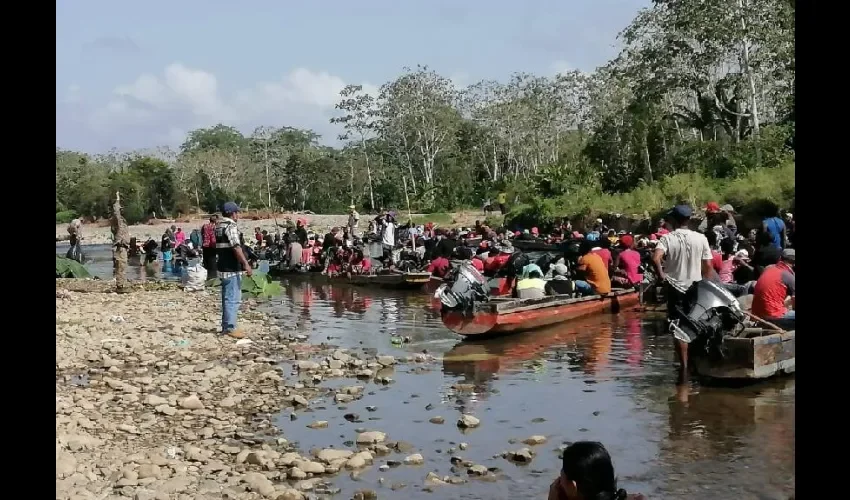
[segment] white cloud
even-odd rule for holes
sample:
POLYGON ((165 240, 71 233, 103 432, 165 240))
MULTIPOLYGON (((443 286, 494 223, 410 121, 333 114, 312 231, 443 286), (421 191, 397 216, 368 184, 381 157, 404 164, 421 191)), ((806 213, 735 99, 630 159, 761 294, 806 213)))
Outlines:
MULTIPOLYGON (((124 146, 130 141, 139 146, 150 146, 166 142, 171 145, 180 144, 188 130, 220 123, 234 126, 248 133, 259 125, 292 126, 313 129, 323 135, 323 141, 332 142, 339 131, 328 121, 339 98, 339 92, 348 83, 340 77, 324 71, 315 71, 305 68, 296 68, 277 81, 259 82, 249 88, 237 90, 229 96, 222 93, 216 75, 201 69, 192 68, 180 63, 174 63, 165 68, 162 75, 144 74, 131 83, 116 86, 105 105, 90 112, 88 122, 93 133, 99 136, 98 142, 113 140, 118 147, 124 146)), ((377 86, 361 82, 366 92, 377 95, 377 86)))

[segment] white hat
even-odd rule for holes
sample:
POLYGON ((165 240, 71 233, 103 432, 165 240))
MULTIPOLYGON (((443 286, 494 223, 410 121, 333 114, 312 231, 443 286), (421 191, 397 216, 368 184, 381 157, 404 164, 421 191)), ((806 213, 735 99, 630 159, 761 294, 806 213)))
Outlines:
POLYGON ((749 254, 747 250, 746 249, 742 249, 738 251, 737 251, 734 257, 740 260, 749 260, 749 254))
POLYGON ((600 224, 604 222, 603 221, 601 218, 597 218, 596 221, 596 223, 600 224))

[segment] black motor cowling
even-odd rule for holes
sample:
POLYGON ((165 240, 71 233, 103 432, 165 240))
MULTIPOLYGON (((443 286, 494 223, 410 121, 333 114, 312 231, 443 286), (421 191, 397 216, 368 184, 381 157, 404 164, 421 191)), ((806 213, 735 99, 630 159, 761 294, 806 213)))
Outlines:
MULTIPOLYGON (((710 280, 701 280, 692 284, 685 293, 681 301, 673 306, 670 312, 670 330, 676 338, 686 343, 693 344, 693 348, 702 350, 712 358, 723 357, 722 341, 724 336, 729 335, 737 336, 744 328, 744 315, 737 300, 722 285, 710 280)), ((679 288, 674 283, 673 288, 679 288)))
POLYGON ((475 302, 488 300, 489 292, 487 285, 487 279, 472 266, 470 262, 464 261, 456 270, 452 270, 445 283, 438 288, 434 295, 441 300, 443 310, 471 310, 475 302))

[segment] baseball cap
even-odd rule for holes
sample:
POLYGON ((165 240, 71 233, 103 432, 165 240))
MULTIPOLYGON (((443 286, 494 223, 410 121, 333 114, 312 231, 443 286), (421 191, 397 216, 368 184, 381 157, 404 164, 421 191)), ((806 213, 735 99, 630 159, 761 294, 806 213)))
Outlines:
POLYGON ((782 255, 782 259, 793 263, 795 262, 795 249, 791 248, 787 248, 783 250, 782 255))
POLYGON ((705 208, 706 212, 711 213, 716 213, 721 211, 719 204, 717 202, 711 201, 713 202, 708 202, 705 208))
POLYGON ((682 219, 689 219, 693 214, 692 210, 689 206, 685 205, 676 205, 668 212, 667 216, 682 219))
POLYGON ((630 247, 634 244, 634 240, 633 236, 629 235, 624 235, 620 238, 620 242, 626 247, 630 247))
POLYGON ((225 202, 222 208, 223 213, 235 213, 240 211, 240 207, 234 202, 225 202))
POLYGON ((728 213, 735 213, 735 211, 731 204, 725 204, 720 207, 721 211, 728 213))

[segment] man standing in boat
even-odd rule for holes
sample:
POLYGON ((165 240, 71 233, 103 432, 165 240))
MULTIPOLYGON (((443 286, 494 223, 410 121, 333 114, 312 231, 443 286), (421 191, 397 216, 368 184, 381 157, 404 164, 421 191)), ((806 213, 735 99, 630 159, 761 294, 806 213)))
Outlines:
MULTIPOLYGON (((660 281, 665 283, 665 293, 667 298, 668 320, 676 307, 681 306, 685 293, 693 283, 712 276, 714 272, 712 265, 713 256, 707 238, 702 234, 688 229, 688 222, 692 216, 692 209, 686 205, 677 205, 666 215, 664 221, 670 232, 660 237, 653 254, 653 262, 660 281)), ((678 339, 674 339, 680 363, 680 382, 684 382, 688 372, 688 344, 678 339)))

